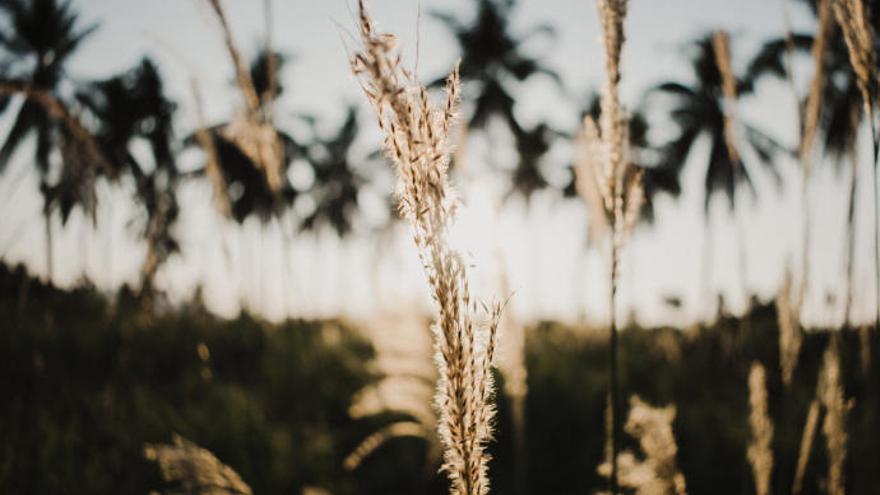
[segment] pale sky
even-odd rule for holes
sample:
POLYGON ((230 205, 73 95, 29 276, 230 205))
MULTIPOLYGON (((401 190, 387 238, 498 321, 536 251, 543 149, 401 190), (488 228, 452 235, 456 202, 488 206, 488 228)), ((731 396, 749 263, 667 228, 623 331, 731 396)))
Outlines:
MULTIPOLYGON (((275 225, 262 229, 253 221, 241 229, 223 222, 210 211, 208 187, 194 184, 183 191, 184 212, 177 228, 184 248, 160 273, 159 283, 176 300, 188 297, 195 285, 203 285, 208 305, 220 314, 234 315, 239 301, 275 320, 287 315, 368 317, 372 312, 411 303, 428 307, 424 281, 405 227, 383 244, 361 236, 341 245, 332 235, 298 238, 284 244, 275 225)), ((521 320, 585 318, 598 323, 607 318, 607 249, 582 249, 587 216, 581 203, 541 195, 527 213, 517 201, 495 216, 492 191, 499 181, 484 171, 457 178, 465 204, 456 233, 455 243, 473 259, 472 277, 479 296, 489 300, 495 295, 502 268, 515 294, 510 307, 521 320)), ((188 78, 196 76, 203 91, 209 121, 227 118, 238 103, 229 62, 215 22, 204 0, 73 0, 83 22, 101 21, 101 28, 84 44, 68 68, 77 81, 105 77, 132 66, 146 53, 158 62, 170 96, 181 104, 176 128, 184 134, 195 126, 188 78)), ((681 48, 691 39, 711 29, 726 28, 733 36, 734 67, 742 69, 762 41, 783 31, 782 1, 750 0, 631 0, 623 59, 623 102, 635 107, 647 87, 664 80, 689 78, 681 48)), ((635 308, 642 324, 684 324, 706 314, 700 282, 704 236, 701 178, 707 150, 703 146, 690 160, 685 179, 686 192, 676 204, 664 197, 657 202, 657 223, 635 233, 624 256, 620 312, 635 308), (661 301, 667 295, 684 299, 682 309, 670 308, 661 301)), ((342 119, 346 103, 362 106, 362 150, 378 142, 378 130, 349 70, 343 41, 354 28, 354 0, 274 0, 272 25, 277 49, 294 56, 282 75, 286 90, 276 110, 284 127, 296 113, 315 115, 328 131, 342 119)), ((546 22, 558 30, 555 39, 537 37, 526 47, 562 76, 567 94, 561 97, 548 80, 539 77, 517 89, 516 113, 528 126, 544 119, 559 129, 575 130, 582 95, 599 85, 603 76, 598 20, 592 0, 520 0, 513 19, 515 33, 546 22)), ((99 218, 103 226, 95 233, 78 214, 58 238, 54 255, 58 283, 69 286, 85 274, 103 289, 136 279, 144 247, 133 243, 125 192, 105 190, 99 218)), ((748 249, 748 282, 763 300, 774 297, 787 259, 799 268, 800 218, 799 179, 795 163, 784 163, 787 193, 778 195, 759 173, 760 204, 740 209, 748 249)), ((845 176, 823 163, 816 172, 813 189, 813 289, 807 299, 806 318, 815 324, 836 325, 842 317, 845 222, 845 176), (825 304, 826 293, 835 293, 838 302, 829 309, 825 304)), ((381 29, 398 34, 409 62, 414 60, 417 30, 420 34, 419 76, 429 81, 447 72, 458 57, 453 37, 426 12, 447 9, 469 18, 474 2, 458 0, 373 0, 368 6, 381 29)), ((0 224, 0 248, 8 261, 26 261, 35 273, 45 273, 43 228, 34 177, 26 173, 29 151, 24 151, 0 178, 0 199, 11 213, 0 224)), ((742 116, 790 144, 795 136, 794 101, 786 83, 768 81, 738 109, 742 116)), ((742 303, 735 227, 719 197, 714 209, 714 285, 722 289, 736 310, 742 303)), ((870 318, 876 298, 872 283, 870 193, 864 186, 858 199, 859 217, 855 318, 870 318)), ((245 55, 254 55, 264 33, 263 1, 224 0, 228 18, 245 55)), ((795 29, 812 29, 810 16, 799 3, 785 2, 795 29)), ((468 143, 468 161, 481 162, 488 155, 484 143, 468 143)), ((871 182, 867 163, 862 164, 860 182, 866 186, 871 182)), ((806 64, 798 77, 802 87, 811 73, 806 64)), ((0 119, 0 135, 5 135, 10 119, 0 119)), ((511 157, 502 150, 493 150, 494 159, 511 157)), ((566 150, 559 149, 549 159, 565 157, 566 150)), ((869 154, 865 133, 862 156, 869 154)))

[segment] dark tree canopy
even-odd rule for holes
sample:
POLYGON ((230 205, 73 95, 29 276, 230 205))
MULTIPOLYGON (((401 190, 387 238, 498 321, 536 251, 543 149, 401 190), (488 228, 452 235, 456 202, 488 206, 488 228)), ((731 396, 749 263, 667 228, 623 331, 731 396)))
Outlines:
POLYGON ((356 108, 350 106, 347 110, 346 117, 340 127, 331 136, 324 138, 316 135, 314 142, 308 147, 307 157, 313 168, 315 177, 314 184, 310 193, 314 202, 314 210, 302 220, 301 227, 306 230, 314 230, 324 225, 330 227, 340 235, 344 235, 351 231, 353 219, 358 207, 358 192, 367 181, 358 171, 352 156, 352 148, 359 131, 356 108))
MULTIPOLYGON (((843 156, 854 152, 855 140, 859 126, 864 118, 864 108, 856 77, 853 71, 842 32, 832 19, 831 31, 822 61, 824 65, 824 79, 821 112, 818 124, 819 134, 822 138, 824 152, 834 158, 839 165, 843 156)), ((783 36, 768 40, 751 62, 748 73, 749 80, 754 82, 768 76, 780 78, 788 77, 787 58, 792 55, 788 50, 793 49, 795 53, 809 54, 815 40, 814 32, 797 32, 791 34, 790 38, 783 36)), ((868 9, 874 33, 880 32, 880 8, 868 9)), ((817 14, 817 3, 811 0, 798 0, 797 3, 806 5, 815 18, 817 14)), ((875 38, 875 44, 880 50, 880 39, 875 38)), ((880 71, 880 62, 876 70, 880 71)))
MULTIPOLYGON (((69 1, 51 0, 0 0, 0 10, 8 19, 11 29, 0 33, 0 52, 2 59, 2 79, 22 81, 32 90, 40 92, 57 101, 65 101, 59 93, 59 85, 65 77, 65 65, 70 56, 98 26, 81 27, 78 16, 71 7, 69 1)), ((0 150, 0 173, 5 169, 12 155, 32 132, 36 137, 34 163, 39 174, 46 212, 50 211, 58 194, 57 188, 47 182, 51 166, 50 157, 53 150, 60 150, 63 162, 62 180, 85 179, 89 176, 83 169, 84 154, 63 124, 51 116, 47 108, 33 98, 27 98, 20 108, 0 150)), ((77 189, 74 199, 67 200, 91 205, 94 201, 90 197, 90 186, 77 189)), ((12 95, 0 92, 0 112, 6 112, 12 95)))
MULTIPOLYGON (((689 84, 676 81, 663 82, 655 87, 654 91, 668 95, 672 100, 668 115, 680 131, 676 137, 661 146, 659 168, 674 176, 679 176, 698 139, 704 136, 708 138, 710 148, 708 169, 704 180, 706 193, 703 207, 708 210, 711 196, 717 193, 725 194, 733 209, 736 187, 742 182, 754 193, 753 179, 745 166, 732 156, 725 141, 725 104, 721 77, 710 34, 702 37, 688 47, 693 81, 689 84)), ((735 144, 741 147, 746 146, 753 152, 764 169, 775 178, 779 177, 773 159, 777 153, 787 151, 781 144, 748 123, 738 119, 737 124, 741 131, 741 139, 735 144)), ((737 80, 737 95, 752 93, 753 87, 749 80, 737 80)), ((739 155, 744 156, 745 149, 741 149, 739 155)))
MULTIPOLYGON (((453 33, 461 52, 460 75, 465 88, 464 97, 473 102, 473 111, 466 118, 468 129, 485 130, 490 120, 498 116, 513 135, 519 160, 512 174, 510 196, 514 193, 529 197, 535 192, 549 185, 539 169, 539 160, 550 148, 555 133, 545 124, 539 124, 530 129, 523 128, 514 113, 515 98, 510 87, 512 83, 525 81, 537 75, 543 74, 549 76, 561 86, 558 75, 540 63, 539 59, 526 55, 523 44, 535 34, 553 34, 553 29, 546 25, 539 25, 519 38, 510 31, 510 17, 515 4, 514 0, 476 0, 477 13, 472 22, 467 23, 448 13, 432 12, 433 16, 439 20, 453 33)), ((431 85, 444 84, 444 79, 439 79, 431 85)))

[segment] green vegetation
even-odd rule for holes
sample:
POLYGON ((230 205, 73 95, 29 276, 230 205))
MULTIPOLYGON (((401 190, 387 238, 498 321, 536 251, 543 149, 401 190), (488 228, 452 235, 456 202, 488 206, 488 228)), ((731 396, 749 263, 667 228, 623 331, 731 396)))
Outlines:
MULTIPOLYGON (((385 418, 353 421, 346 411, 355 392, 378 377, 371 373, 372 350, 356 330, 342 323, 293 321, 273 326, 245 314, 228 322, 207 314, 197 301, 154 317, 144 313, 128 292, 122 291, 112 301, 87 286, 69 292, 52 289, 27 276, 23 269, 0 268, 0 388, 0 489, 4 493, 66 493, 72 486, 80 493, 142 493, 163 487, 156 466, 143 458, 144 442, 169 442, 174 431, 208 449, 237 471, 257 494, 299 493, 304 486, 317 486, 335 493, 445 493, 445 483, 434 467, 424 467, 425 441, 412 438, 394 439, 375 452, 353 473, 343 470, 342 459, 385 418)), ((792 387, 783 390, 779 371, 775 311, 761 306, 751 314, 749 326, 727 317, 712 327, 685 333, 671 328, 622 332, 620 366, 622 387, 655 404, 675 403, 678 411, 673 427, 679 446, 678 461, 691 493, 739 494, 751 491, 751 473, 745 453, 749 439, 747 375, 754 359, 768 368, 769 409, 776 431, 773 443, 776 459, 772 486, 777 493, 790 492, 799 444, 828 333, 807 333, 792 387)), ((548 323, 532 328, 527 341, 528 371, 526 493, 580 493, 605 484, 592 467, 599 465, 604 435, 602 413, 607 386, 607 351, 600 335, 548 323)), ((842 348, 846 395, 859 397, 851 414, 846 476, 850 494, 871 494, 880 482, 878 432, 880 408, 875 394, 865 394, 880 382, 876 356, 865 370, 858 333, 846 331, 842 348)), ((504 394, 499 394, 498 436, 489 448, 493 458, 490 471, 496 493, 516 493, 520 476, 514 470, 509 408, 504 394)), ((804 493, 820 493, 826 469, 824 439, 816 438, 807 472, 804 493)), ((877 335, 872 333, 872 349, 878 348, 877 335)))

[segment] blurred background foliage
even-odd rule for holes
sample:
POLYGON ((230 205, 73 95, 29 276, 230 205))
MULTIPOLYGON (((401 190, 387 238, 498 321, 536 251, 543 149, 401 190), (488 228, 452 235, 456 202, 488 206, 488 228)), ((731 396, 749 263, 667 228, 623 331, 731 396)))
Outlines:
MULTIPOLYGON (((363 131, 356 109, 344 103, 344 119, 333 129, 308 114, 283 122, 275 100, 296 84, 280 80, 280 67, 296 58, 273 50, 268 34, 252 64, 240 64, 234 79, 247 105, 237 113, 184 130, 177 125, 181 105, 167 96, 161 67, 147 56, 122 73, 90 82, 68 72, 67 61, 99 25, 83 23, 73 2, 61 0, 0 0, 0 114, 10 124, 0 147, 0 174, 14 189, 22 178, 8 178, 14 154, 35 175, 44 229, 47 277, 39 279, 21 266, 0 265, 0 493, 141 493, 164 488, 156 465, 144 458, 144 444, 168 443, 175 432, 203 447, 238 472, 255 493, 409 494, 446 492, 431 435, 391 437, 351 470, 344 462, 366 438, 394 422, 417 421, 431 433, 430 419, 390 407, 375 414, 351 413, 362 393, 389 377, 380 362, 375 328, 338 319, 269 321, 246 311, 230 320, 209 313, 197 292, 188 303, 166 304, 156 275, 184 250, 177 223, 186 205, 177 200, 183 184, 210 181, 217 215, 241 232, 249 219, 260 228, 275 226, 285 239, 326 230, 342 238, 360 229, 386 233, 394 218, 386 167, 376 151, 354 145, 363 131), (88 280, 66 290, 53 287, 54 238, 77 210, 97 228, 101 183, 129 192, 136 240, 147 248, 135 285, 98 291, 88 280), (364 223, 364 204, 371 198, 384 212, 374 224, 364 223), (200 149, 195 167, 182 167, 183 154, 200 149)), ((775 425, 773 492, 790 493, 801 435, 829 331, 806 332, 793 385, 782 385, 776 308, 759 302, 745 275, 744 238, 737 232, 747 311, 733 317, 710 283, 711 267, 730 259, 714 260, 710 242, 703 245, 707 320, 687 328, 626 328, 620 339, 622 389, 657 405, 674 404, 678 462, 691 493, 744 494, 754 491, 746 451, 749 438, 747 377, 753 360, 768 368, 769 411, 775 425)), ((518 452, 512 401, 498 372, 498 435, 491 447, 493 493, 578 494, 605 487, 595 468, 601 462, 608 363, 603 329, 541 321, 526 328, 522 356, 526 378, 522 452, 518 452)), ((565 199, 576 196, 571 158, 548 160, 559 144, 575 137, 547 122, 523 123, 514 110, 521 82, 547 77, 553 90, 570 97, 557 73, 523 45, 531 38, 554 38, 552 26, 531 24, 520 34, 511 29, 512 0, 476 0, 471 20, 446 11, 431 11, 430 20, 448 29, 460 52, 464 97, 463 135, 511 147, 513 160, 492 152, 487 167, 505 182, 499 202, 547 191, 565 199)), ((699 36, 683 50, 692 70, 690 81, 668 80, 653 86, 633 114, 630 138, 646 180, 645 225, 655 220, 654 195, 682 196, 685 162, 697 161, 707 168, 698 179, 708 240, 712 240, 710 199, 723 196, 733 217, 742 201, 773 190, 754 187, 760 175, 780 186, 782 162, 797 152, 744 120, 740 146, 752 168, 735 166, 724 141, 724 104, 720 76, 708 34, 699 36), (652 138, 658 109, 673 130, 660 140, 652 138), (702 141, 709 143, 707 156, 692 158, 702 141), (670 105, 652 105, 663 96, 670 105)), ((838 170, 853 165, 847 212, 846 304, 841 343, 845 396, 856 398, 848 425, 847 492, 872 495, 880 484, 879 334, 856 328, 848 313, 854 291, 856 134, 865 117, 842 37, 834 31, 826 58, 825 106, 818 122, 819 144, 838 170)), ((762 79, 787 77, 785 57, 810 50, 813 33, 793 33, 764 43, 737 79, 738 94, 753 98, 762 79)), ((807 469, 803 494, 826 493, 824 439, 817 437, 807 469)), ((22 233, 4 221, 1 259, 22 233)), ((596 115, 596 97, 590 96, 572 112, 596 115)), ((430 354, 408 356, 431 367, 430 354)), ((680 308, 682 299, 669 295, 667 305, 680 308)), ((870 20, 880 33, 880 8, 870 20)), ((406 330, 427 331, 426 323, 406 330)))
MULTIPOLYGON (((335 494, 378 494, 445 493, 445 481, 433 465, 425 466, 427 441, 406 437, 389 440, 351 472, 343 468, 343 460, 359 442, 395 414, 351 420, 348 410, 358 390, 380 378, 374 371, 374 351, 360 330, 340 321, 291 321, 272 325, 246 313, 228 322, 209 315, 197 300, 161 315, 144 312, 131 291, 124 288, 111 300, 87 286, 68 291, 48 287, 21 268, 0 267, 0 388, 0 490, 4 493, 66 493, 72 486, 80 493, 142 493, 163 487, 156 465, 143 458, 144 443, 168 442, 176 432, 209 450, 240 474, 256 493, 300 493, 307 487, 318 487, 335 494)), ((776 428, 773 491, 789 493, 808 404, 813 397, 828 333, 807 333, 793 386, 783 391, 778 363, 775 310, 761 305, 749 315, 749 326, 727 316, 712 327, 628 329, 621 334, 622 387, 652 403, 677 405, 674 428, 679 446, 678 461, 691 493, 750 494, 752 477, 745 453, 749 441, 747 377, 752 360, 767 366, 771 416, 776 428)), ((608 387, 604 333, 543 322, 527 332, 526 363, 528 373, 525 472, 515 470, 509 400, 499 393, 498 434, 492 446, 491 475, 496 493, 580 493, 605 486, 595 469, 602 455, 604 398, 608 387)), ((857 333, 845 330, 842 349, 846 395, 858 398, 849 419, 850 442, 846 470, 849 493, 870 495, 880 483, 877 396, 866 392, 876 389, 880 375, 877 359, 864 363, 857 333)), ((817 437, 807 472, 804 493, 822 493, 826 466, 823 439, 817 437)))

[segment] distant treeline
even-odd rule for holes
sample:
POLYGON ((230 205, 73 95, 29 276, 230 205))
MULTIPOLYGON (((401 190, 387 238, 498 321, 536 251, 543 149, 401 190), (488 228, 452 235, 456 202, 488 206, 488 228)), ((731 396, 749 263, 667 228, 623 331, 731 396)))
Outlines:
MULTIPOLYGON (((0 463, 0 493, 91 493, 142 493, 163 488, 157 467, 142 456, 145 442, 168 442, 175 431, 211 451, 236 470, 257 494, 300 493, 305 486, 321 487, 335 494, 445 493, 445 482, 433 466, 425 467, 426 442, 407 437, 389 441, 352 472, 343 469, 343 460, 360 441, 394 416, 353 420, 347 412, 356 391, 380 378, 372 371, 373 350, 354 328, 336 321, 290 321, 274 326, 246 314, 224 321, 206 312, 197 301, 159 315, 145 312, 133 293, 123 289, 113 299, 87 287, 66 291, 48 287, 20 269, 0 265, 0 463)), ((713 327, 682 331, 672 329, 628 330, 620 334, 622 388, 655 405, 674 403, 678 411, 673 425, 679 448, 678 461, 690 493, 742 494, 752 492, 751 472, 745 453, 750 436, 747 378, 751 361, 761 361, 768 371, 769 411, 775 426, 773 492, 789 493, 807 408, 816 391, 816 378, 829 333, 807 333, 792 387, 783 390, 778 363, 776 317, 772 307, 756 307, 748 324, 725 318, 713 327)), ((589 332, 545 322, 530 330, 526 349, 528 378, 525 471, 515 470, 509 405, 504 394, 499 394, 498 437, 492 446, 491 480, 498 493, 582 493, 606 487, 596 471, 602 453, 607 364, 604 340, 589 332)), ((876 392, 880 377, 877 361, 878 337, 872 333, 867 350, 854 332, 846 331, 841 352, 847 397, 858 397, 849 419, 850 443, 845 474, 849 493, 871 495, 880 484, 880 418, 876 392)), ((824 439, 818 435, 807 469, 804 493, 822 493, 826 467, 824 439)))

